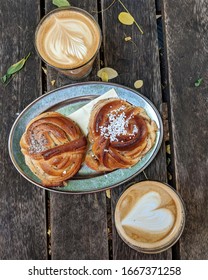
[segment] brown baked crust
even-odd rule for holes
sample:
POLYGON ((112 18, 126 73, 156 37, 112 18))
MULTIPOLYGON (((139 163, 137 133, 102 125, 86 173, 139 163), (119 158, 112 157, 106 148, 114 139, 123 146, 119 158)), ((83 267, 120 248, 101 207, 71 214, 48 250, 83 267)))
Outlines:
POLYGON ((96 171, 111 171, 120 168, 127 168, 136 164, 154 145, 156 137, 156 133, 158 129, 156 123, 150 119, 143 108, 134 106, 126 101, 115 98, 109 98, 111 99, 102 100, 94 105, 89 122, 89 126, 88 128, 89 132, 88 137, 91 144, 91 148, 86 155, 85 162, 87 166, 96 171))
POLYGON ((21 138, 20 142, 21 150, 25 157, 25 161, 28 166, 35 175, 40 178, 43 186, 51 187, 63 185, 65 181, 75 175, 81 167, 87 147, 87 141, 78 126, 73 121, 59 113, 55 112, 48 112, 40 115, 31 120, 21 138))

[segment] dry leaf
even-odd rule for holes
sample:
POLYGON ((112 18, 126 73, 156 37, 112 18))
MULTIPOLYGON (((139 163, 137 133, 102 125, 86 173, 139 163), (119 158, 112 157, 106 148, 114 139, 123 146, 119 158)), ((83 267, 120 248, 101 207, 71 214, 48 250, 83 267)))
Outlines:
POLYGON ((138 89, 142 87, 143 85, 143 80, 137 80, 136 82, 135 80, 134 86, 137 90, 138 89))
POLYGON ((52 86, 54 86, 56 81, 54 80, 52 80, 51 83, 52 86))
POLYGON ((166 147, 166 152, 169 154, 171 154, 171 151, 169 143, 166 147))
POLYGON ((47 74, 47 69, 44 67, 42 67, 42 69, 45 74, 46 76, 47 74))
POLYGON ((108 82, 109 79, 108 74, 108 72, 107 74, 104 70, 101 74, 101 78, 103 82, 108 82))
POLYGON ((132 25, 135 21, 131 14, 127 12, 121 12, 118 17, 119 20, 122 24, 127 25, 132 25))
POLYGON ((101 78, 103 82, 104 81, 107 82, 109 80, 114 78, 118 76, 118 75, 117 71, 112 68, 108 67, 103 67, 105 68, 101 68, 97 73, 97 76, 101 78))
POLYGON ((128 42, 126 41, 131 41, 133 39, 129 36, 127 37, 125 37, 125 41, 128 42))
POLYGON ((168 171, 168 179, 171 180, 172 180, 172 176, 168 171))
POLYGON ((107 189, 106 191, 106 195, 110 200, 111 196, 111 193, 109 189, 107 189))
POLYGON ((128 25, 132 25, 134 22, 135 24, 141 33, 142 35, 143 33, 143 31, 139 25, 135 20, 126 7, 121 0, 118 0, 118 2, 122 5, 126 12, 127 13, 123 12, 119 14, 119 15, 121 19, 121 20, 119 19, 121 23, 128 25), (121 21, 124 20, 124 22, 121 21))

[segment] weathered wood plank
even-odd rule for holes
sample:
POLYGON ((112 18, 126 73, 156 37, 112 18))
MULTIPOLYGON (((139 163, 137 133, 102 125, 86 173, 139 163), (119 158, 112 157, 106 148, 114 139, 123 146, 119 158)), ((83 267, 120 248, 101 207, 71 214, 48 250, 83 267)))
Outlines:
POLYGON ((208 1, 180 1, 180 5, 167 0, 164 4, 165 31, 166 35, 169 80, 170 88, 170 101, 172 136, 172 148, 174 156, 175 176, 175 184, 177 189, 181 194, 185 202, 186 210, 186 224, 184 233, 181 237, 179 251, 181 259, 208 259, 208 221, 207 217, 208 213, 208 194, 207 185, 208 179, 207 172, 208 166, 207 159, 208 155, 207 140, 207 134, 208 120, 207 115, 208 107, 207 98, 208 76, 207 72, 208 66, 207 56, 208 48, 208 37, 205 35, 208 31, 208 1), (204 79, 202 84, 198 88, 194 86, 195 80, 202 77, 204 79))
POLYGON ((33 44, 34 38, 34 32, 40 14, 39 7, 39 1, 21 1, 3 1, 0 6, 0 16, 1 20, 0 31, 1 50, 0 53, 0 68, 1 74, 5 74, 7 68, 12 64, 18 61, 31 52, 31 56, 28 61, 24 69, 19 72, 6 87, 1 84, 0 111, 1 142, 0 151, 1 156, 0 161, 0 187, 1 191, 0 200, 0 259, 47 259, 47 253, 45 192, 30 184, 22 177, 18 173, 12 164, 8 154, 7 143, 10 130, 13 123, 18 114, 31 102, 41 94, 41 81, 39 73, 40 64, 36 56, 33 44))
MULTIPOLYGON (((105 8, 109 6, 112 1, 102 1, 104 38, 104 50, 105 66, 111 67, 118 71, 119 76, 112 81, 128 86, 133 89, 135 80, 142 79, 145 85, 139 91, 146 96, 156 105, 159 110, 161 109, 162 99, 161 90, 158 51, 157 34, 155 4, 155 0, 133 1, 122 0, 126 7, 144 31, 143 36, 135 25, 129 26, 122 25, 118 20, 118 14, 124 10, 121 4, 117 1, 112 7, 105 11, 105 8), (132 41, 125 41, 125 37, 131 37, 132 41)), ((113 255, 114 259, 166 259, 171 258, 171 250, 157 255, 146 255, 138 253, 127 246, 119 237, 115 229, 113 219, 113 255)), ((157 180, 166 181, 166 167, 164 146, 163 145, 157 156, 145 172, 150 179, 157 180)), ((112 216, 113 218, 116 203, 121 193, 129 184, 127 184, 115 189, 111 191, 112 203, 112 216)), ((144 180, 144 176, 140 175, 133 179, 132 182, 144 180)))
MULTIPOLYGON (((106 212, 106 196, 104 191, 100 193, 85 195, 68 195, 52 193, 50 195, 51 199, 50 201, 51 223, 51 249, 52 259, 108 259, 107 221, 106 212)), ((52 89, 51 80, 56 80, 55 87, 59 87, 63 85, 73 83, 66 77, 60 74, 56 71, 48 67, 47 83, 49 91, 52 89)), ((77 6, 86 10, 97 17, 97 1, 70 1, 71 5, 77 6)), ((96 73, 99 68, 99 60, 97 59, 92 72, 89 77, 83 80, 84 81, 96 79, 96 73)), ((50 1, 46 1, 46 12, 54 8, 50 1)))
POLYGON ((108 259, 107 223, 106 220, 106 207, 105 192, 97 194, 83 195, 75 195, 51 194, 51 243, 52 259, 58 259, 108 259))

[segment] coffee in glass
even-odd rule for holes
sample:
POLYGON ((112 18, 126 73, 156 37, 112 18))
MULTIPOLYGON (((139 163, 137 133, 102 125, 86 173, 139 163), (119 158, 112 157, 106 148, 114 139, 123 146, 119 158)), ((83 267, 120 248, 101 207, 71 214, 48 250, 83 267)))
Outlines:
POLYGON ((121 196, 116 206, 115 215, 115 222, 116 228, 120 236, 129 246, 138 251, 146 253, 158 253, 168 249, 178 240, 182 233, 185 222, 185 213, 183 201, 173 188, 166 184, 155 181, 144 181, 136 184, 127 189, 121 196))
POLYGON ((58 8, 45 15, 37 27, 35 35, 35 47, 42 60, 46 62, 49 65, 58 70, 72 79, 77 80, 85 77, 90 73, 95 58, 99 50, 101 42, 101 33, 99 25, 91 15, 85 11, 81 9, 73 7, 66 7, 62 8, 58 8))

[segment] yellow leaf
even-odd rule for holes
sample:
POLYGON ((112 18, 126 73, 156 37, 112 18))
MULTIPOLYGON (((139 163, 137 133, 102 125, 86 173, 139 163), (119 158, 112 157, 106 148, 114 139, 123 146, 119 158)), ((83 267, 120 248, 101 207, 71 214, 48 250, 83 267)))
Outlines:
POLYGON ((132 39, 129 35, 128 37, 125 37, 125 41, 130 41, 132 39))
POLYGON ((101 74, 101 78, 103 82, 108 82, 108 75, 104 70, 101 74))
POLYGON ((111 198, 111 194, 109 189, 107 190, 106 191, 106 196, 110 199, 111 198))
POLYGON ((117 71, 112 68, 108 67, 103 67, 105 68, 101 68, 97 73, 97 76, 101 78, 103 82, 104 81, 107 82, 109 80, 114 78, 118 76, 118 75, 117 71))
POLYGON ((138 81, 135 81, 134 86, 136 89, 137 87, 137 89, 142 87, 143 85, 143 80, 137 80, 138 81))
POLYGON ((168 171, 168 179, 171 180, 172 180, 172 176, 168 171))
POLYGON ((54 86, 56 81, 55 80, 51 80, 51 85, 54 86))
POLYGON ((166 152, 169 154, 171 154, 171 151, 169 143, 166 147, 166 152))
POLYGON ((42 69, 45 74, 46 76, 47 74, 47 69, 44 67, 42 67, 42 69))
POLYGON ((132 25, 135 21, 131 14, 127 12, 121 12, 118 17, 119 20, 122 24, 127 25, 132 25))

